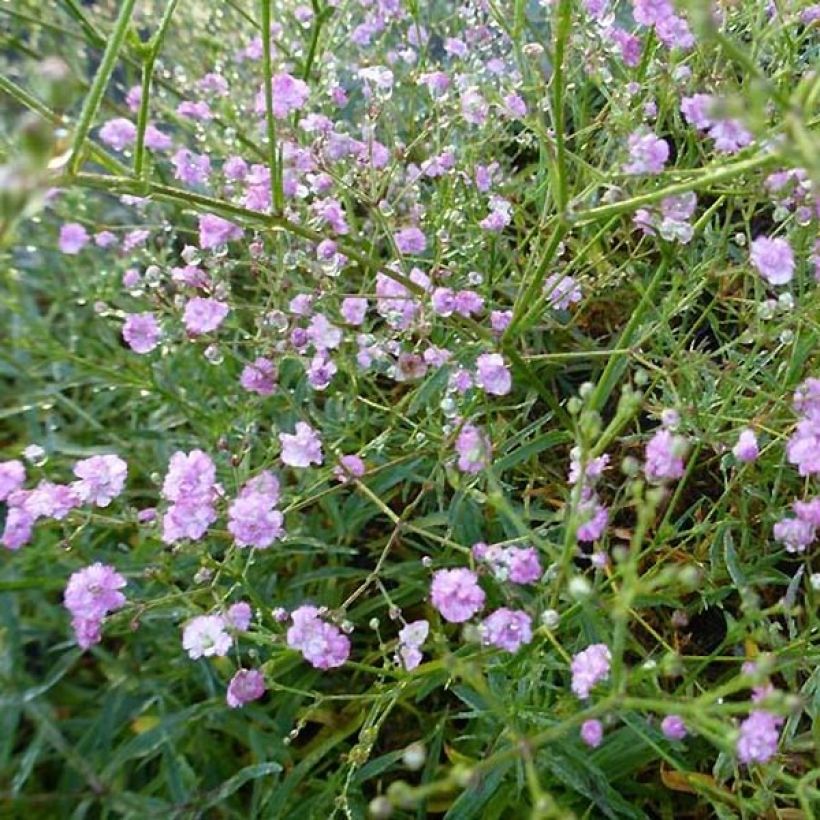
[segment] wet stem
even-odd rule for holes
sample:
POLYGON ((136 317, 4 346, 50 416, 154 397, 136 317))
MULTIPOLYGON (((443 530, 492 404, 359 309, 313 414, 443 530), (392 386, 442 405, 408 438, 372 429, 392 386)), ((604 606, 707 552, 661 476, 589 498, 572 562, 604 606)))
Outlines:
POLYGON ((124 0, 98 70, 82 108, 72 143, 71 156, 68 167, 70 173, 75 173, 79 170, 82 159, 82 152, 89 132, 102 100, 103 95, 112 74, 130 22, 136 0, 124 0))
POLYGON ((260 0, 260 8, 261 12, 264 76, 264 90, 268 147, 268 156, 274 213, 280 213, 283 209, 283 198, 280 156, 277 143, 275 118, 273 110, 271 36, 271 0, 260 0))
POLYGON ((134 159, 134 175, 139 178, 144 177, 145 133, 147 125, 151 82, 155 61, 160 51, 172 16, 179 0, 171 0, 166 7, 156 33, 147 45, 147 52, 142 62, 141 95, 137 126, 137 135, 134 159))

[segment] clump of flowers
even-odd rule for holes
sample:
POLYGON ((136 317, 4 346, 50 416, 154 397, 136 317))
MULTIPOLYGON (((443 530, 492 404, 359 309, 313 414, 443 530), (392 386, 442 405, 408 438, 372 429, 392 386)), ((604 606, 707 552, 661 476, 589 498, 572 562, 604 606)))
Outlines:
POLYGON ((602 643, 591 645, 584 650, 574 655, 571 664, 572 679, 571 684, 572 692, 582 700, 589 698, 593 687, 608 677, 610 669, 611 655, 608 647, 602 643))
POLYGON ((532 639, 532 620, 530 615, 523 611, 502 607, 492 613, 483 620, 479 627, 482 643, 491 646, 510 652, 516 652, 521 646, 529 643, 532 639))
POLYGON ((324 670, 341 666, 348 660, 350 652, 350 640, 338 627, 325 621, 320 610, 312 605, 304 605, 291 612, 292 625, 287 631, 286 639, 288 647, 299 651, 305 660, 316 668, 324 670))
POLYGON ((185 624, 183 629, 182 646, 191 659, 196 659, 215 656, 220 657, 227 655, 232 645, 232 638, 226 630, 227 624, 225 618, 220 615, 202 615, 194 618, 185 624))
POLYGON ((432 604, 445 620, 451 623, 462 623, 470 619, 482 609, 485 603, 486 595, 479 585, 477 575, 471 570, 464 568, 438 570, 434 573, 430 591, 430 599, 432 604))
POLYGON ((126 586, 126 579, 113 567, 98 562, 73 573, 69 580, 64 593, 64 605, 72 615, 72 625, 78 645, 84 650, 101 641, 101 632, 102 624, 106 616, 124 606, 127 598, 120 590, 126 586))

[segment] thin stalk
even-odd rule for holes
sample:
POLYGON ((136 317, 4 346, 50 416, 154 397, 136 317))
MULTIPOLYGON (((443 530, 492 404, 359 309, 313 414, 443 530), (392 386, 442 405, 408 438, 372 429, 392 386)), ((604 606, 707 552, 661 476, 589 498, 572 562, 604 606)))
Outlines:
POLYGON ((137 136, 134 160, 134 175, 138 177, 144 177, 145 133, 147 124, 151 81, 155 62, 160 50, 178 0, 170 0, 165 9, 157 31, 148 44, 148 51, 143 61, 142 67, 141 94, 137 125, 137 136))
POLYGON ((556 184, 555 198, 559 214, 564 215, 568 202, 568 186, 566 168, 565 127, 564 93, 565 89, 564 60, 571 27, 571 0, 559 0, 557 14, 553 72, 551 87, 552 93, 552 112, 556 151, 556 184))
POLYGON ((280 213, 283 209, 283 196, 280 172, 275 119, 273 111, 272 60, 270 39, 271 23, 271 0, 260 0, 262 28, 264 86, 268 148, 268 156, 274 213, 280 213))
POLYGON ((747 159, 713 168, 704 168, 698 176, 672 184, 662 188, 632 197, 622 201, 593 208, 578 213, 572 220, 573 226, 584 226, 617 215, 630 213, 641 207, 661 200, 672 195, 704 189, 716 183, 732 179, 744 173, 764 168, 782 161, 776 153, 762 153, 747 159))
POLYGON ((74 136, 69 163, 69 172, 76 173, 79 169, 82 158, 81 153, 87 136, 100 105, 104 93, 114 68, 128 28, 136 0, 123 0, 113 31, 107 45, 101 62, 89 92, 84 101, 74 136))

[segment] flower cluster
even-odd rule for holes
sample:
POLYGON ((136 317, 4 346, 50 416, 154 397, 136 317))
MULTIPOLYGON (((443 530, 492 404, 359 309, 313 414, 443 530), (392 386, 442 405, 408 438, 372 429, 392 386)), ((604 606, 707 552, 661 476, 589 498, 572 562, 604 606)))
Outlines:
POLYGON ((349 638, 336 626, 325 621, 321 610, 311 605, 304 605, 291 612, 292 624, 287 631, 286 639, 288 647, 299 651, 305 660, 317 669, 328 669, 342 666, 348 659, 351 647, 349 638))
POLYGON ((126 602, 125 595, 120 591, 126 584, 126 579, 112 567, 98 562, 73 573, 68 581, 64 594, 64 605, 72 615, 72 625, 78 645, 84 650, 101 641, 101 626, 106 615, 121 608, 126 602))

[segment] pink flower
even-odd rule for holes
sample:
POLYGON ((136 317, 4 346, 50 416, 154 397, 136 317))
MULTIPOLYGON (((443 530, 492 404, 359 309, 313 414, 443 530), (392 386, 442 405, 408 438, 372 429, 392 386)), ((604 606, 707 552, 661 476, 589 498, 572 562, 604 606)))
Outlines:
POLYGON ((355 326, 359 326, 363 323, 368 307, 368 299, 361 297, 346 297, 341 304, 341 312, 343 317, 347 323, 355 326))
POLYGON ((429 624, 426 620, 422 619, 405 625, 399 632, 397 652, 399 660, 407 671, 412 671, 420 665, 422 658, 421 647, 426 640, 429 633, 429 624))
POLYGON ((751 244, 750 259, 753 266, 768 283, 774 285, 785 285, 793 279, 795 264, 792 248, 786 239, 778 237, 772 239, 762 236, 756 238, 751 244))
POLYGON ((788 461, 797 466, 799 475, 804 476, 820 473, 820 419, 810 417, 799 420, 794 432, 788 441, 786 449, 788 461))
POLYGON ((263 357, 257 357, 254 362, 246 365, 243 369, 240 378, 240 384, 246 390, 262 396, 269 396, 274 392, 276 385, 276 367, 272 361, 263 357))
POLYGON ((199 155, 186 148, 181 148, 170 158, 175 168, 175 178, 191 185, 201 185, 207 182, 210 171, 210 158, 207 154, 199 155))
POLYGON ((436 608, 445 620, 452 623, 461 623, 468 620, 483 608, 485 600, 485 593, 478 584, 477 574, 466 568, 440 569, 434 573, 430 593, 432 605, 436 608))
POLYGON ((512 385, 511 376, 501 354, 483 354, 478 357, 476 362, 477 372, 476 383, 489 394, 501 396, 509 393, 512 385))
POLYGON ((305 605, 294 610, 292 614, 293 625, 288 629, 286 636, 287 645, 292 649, 300 651, 303 657, 315 668, 326 669, 339 667, 347 661, 350 651, 350 641, 337 627, 322 620, 319 611, 316 607, 305 605))
POLYGON ((342 331, 331 323, 323 313, 317 313, 311 320, 307 330, 308 337, 317 351, 324 351, 337 348, 340 344, 342 339, 342 331))
POLYGON ((122 151, 135 142, 137 134, 137 128, 131 121, 124 118, 116 118, 106 122, 101 128, 99 132, 100 139, 116 151, 122 151))
POLYGON ((173 144, 171 137, 163 132, 152 123, 148 123, 145 130, 144 143, 145 147, 154 151, 169 151, 173 144))
POLYGON ((794 553, 801 553, 814 542, 816 535, 816 525, 810 520, 803 518, 787 518, 782 519, 775 524, 773 530, 774 538, 785 545, 787 552, 794 553))
POLYGON ((757 439, 753 430, 747 428, 741 431, 737 442, 732 449, 732 453, 738 461, 746 463, 756 460, 759 454, 759 449, 757 439))
POLYGON ((183 320, 187 331, 193 335, 208 333, 218 328, 229 312, 228 304, 212 298, 192 297, 186 304, 183 316, 183 320))
POLYGON ((662 171, 669 157, 669 146, 667 142, 651 133, 643 133, 636 131, 629 136, 628 145, 631 162, 624 166, 623 172, 634 175, 649 174, 654 175, 662 171))
POLYGON ((204 214, 199 217, 199 239, 200 247, 204 250, 212 249, 226 244, 230 241, 241 239, 244 233, 240 227, 229 221, 213 214, 204 214))
POLYGON ((581 301, 582 297, 582 292, 580 288, 572 277, 559 274, 552 274, 545 280, 544 287, 544 291, 551 307, 555 309, 566 310, 573 304, 581 301))
POLYGON ((5 501, 10 495, 21 487, 25 481, 26 475, 25 468, 22 462, 16 459, 0 462, 0 501, 5 501))
POLYGON ((307 467, 311 464, 321 465, 323 461, 322 447, 321 440, 317 432, 311 426, 304 422, 296 422, 294 434, 279 433, 279 439, 282 447, 281 456, 282 462, 289 466, 302 468, 307 467))
POLYGON ((70 255, 76 255, 90 240, 88 232, 81 224, 75 223, 66 223, 61 226, 58 245, 61 252, 70 255))
POLYGON ((779 740, 779 727, 783 722, 783 718, 763 710, 755 710, 740 724, 740 732, 737 743, 737 753, 739 761, 746 764, 757 763, 767 763, 776 753, 779 740))
POLYGON ((202 615, 194 618, 184 626, 182 642, 183 647, 192 659, 215 656, 221 657, 227 655, 231 647, 232 639, 225 629, 226 624, 222 616, 216 615, 202 615))
POLYGON ((458 469, 465 473, 474 474, 478 473, 489 464, 491 445, 488 438, 481 429, 471 424, 464 424, 456 440, 455 448, 459 457, 457 463, 458 469))
POLYGON ((352 478, 359 478, 365 473, 366 469, 364 461, 358 455, 345 455, 340 458, 339 464, 333 471, 335 479, 343 483, 347 483, 352 478))
POLYGON ((681 740, 685 738, 687 734, 687 730, 684 722, 680 716, 672 714, 665 717, 661 723, 661 730, 665 737, 671 740, 681 740))
POLYGON ((593 687, 609 675, 611 658, 609 648, 604 644, 600 643, 591 645, 584 650, 574 655, 571 664, 572 677, 571 688, 574 694, 581 699, 587 699, 593 687))
POLYGON ((137 314, 129 314, 126 318, 122 331, 123 338, 132 350, 139 354, 145 354, 151 352, 158 344, 161 337, 161 330, 155 316, 149 312, 137 314))
POLYGON ((408 254, 417 255, 423 253, 426 248, 426 239, 423 233, 419 228, 411 226, 401 229, 394 234, 394 240, 399 250, 402 254, 408 254))
POLYGON ((231 708, 239 708, 250 702, 257 700, 265 694, 266 690, 263 672, 256 670, 239 670, 233 677, 229 683, 226 696, 227 705, 231 708))
MULTIPOLYGON (((272 110, 274 117, 278 119, 284 119, 292 113, 304 107, 310 95, 309 86, 303 81, 285 72, 272 75, 272 95, 273 99, 272 110)), ((256 97, 255 110, 257 114, 265 114, 266 110, 265 90, 263 88, 256 97)))
POLYGON ((461 95, 461 112, 465 121, 470 124, 480 126, 486 121, 489 111, 489 106, 487 102, 476 88, 467 88, 461 95))
POLYGON ((209 105, 206 101, 199 101, 195 102, 186 100, 178 104, 176 111, 179 116, 193 120, 208 121, 214 118, 209 105))
POLYGON ((578 512, 582 522, 578 527, 576 533, 577 540, 583 542, 590 542, 598 540, 604 534, 608 521, 608 509, 601 504, 596 495, 592 494, 579 504, 578 512))
POLYGON ((168 470, 161 491, 164 498, 170 501, 210 500, 216 480, 215 467, 210 457, 203 450, 196 449, 188 453, 177 451, 171 457, 168 470))
POLYGON ((70 511, 79 505, 80 500, 73 487, 66 485, 55 484, 43 480, 38 483, 37 487, 26 494, 21 505, 30 516, 35 520, 43 517, 58 520, 64 519, 70 511))
POLYGON ((603 725, 598 719, 590 719, 583 722, 580 731, 580 735, 583 742, 588 746, 595 749, 601 745, 603 738, 603 725))
POLYGON ((686 448, 686 439, 662 428, 649 441, 646 448, 646 459, 644 470, 647 480, 655 482, 677 479, 683 476, 685 469, 683 456, 686 448))
POLYGON ((127 473, 127 464, 118 455, 98 455, 76 462, 73 468, 73 472, 80 480, 73 483, 72 488, 81 501, 94 504, 100 507, 107 507, 113 499, 121 493, 124 487, 127 473))
POLYGON ((249 487, 247 485, 239 495, 230 505, 228 511, 228 529, 239 547, 253 547, 265 549, 284 535, 284 518, 282 513, 273 508, 278 498, 278 481, 273 496, 267 492, 257 482, 249 487))
POLYGON ((516 652, 521 646, 529 643, 532 639, 532 623, 530 615, 523 611, 510 609, 502 607, 492 613, 482 621, 479 630, 483 644, 496 647, 509 652, 516 652))
POLYGON ((34 519, 25 509, 15 506, 8 506, 3 534, 0 542, 6 549, 17 550, 30 541, 33 531, 34 519))
POLYGON ((64 591, 64 605, 72 615, 72 623, 78 643, 83 650, 100 641, 100 627, 105 615, 122 607, 126 600, 124 594, 120 591, 126 584, 126 579, 112 567, 98 562, 72 574, 64 591))
POLYGON ((248 630, 252 619, 252 611, 250 605, 244 601, 240 601, 230 606, 226 614, 225 618, 227 625, 240 632, 244 632, 248 630))

